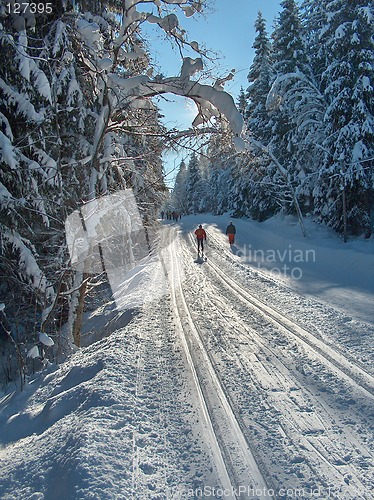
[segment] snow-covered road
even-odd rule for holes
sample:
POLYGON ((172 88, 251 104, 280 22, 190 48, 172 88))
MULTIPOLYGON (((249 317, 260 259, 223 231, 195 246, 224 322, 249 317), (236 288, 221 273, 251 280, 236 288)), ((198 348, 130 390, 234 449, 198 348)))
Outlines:
POLYGON ((335 279, 321 271, 329 266, 324 260, 329 251, 327 242, 308 241, 311 249, 322 249, 319 262, 307 262, 305 242, 288 239, 276 247, 280 263, 295 259, 287 274, 274 272, 271 248, 262 246, 261 265, 253 259, 254 238, 245 240, 244 233, 253 234, 254 223, 240 221, 237 245, 230 249, 222 230, 226 218, 205 216, 208 235, 207 260, 197 259, 192 232, 201 218, 188 217, 179 224, 164 223, 159 235, 160 259, 154 275, 156 295, 138 311, 128 325, 115 331, 107 338, 77 352, 68 362, 33 377, 23 393, 3 395, 0 408, 0 499, 163 499, 196 498, 374 499, 373 429, 374 401, 373 324, 368 313, 363 320, 359 309, 370 306, 370 276, 373 257, 366 249, 347 248, 345 258, 362 257, 362 279, 352 279, 351 303, 342 308, 342 297, 349 288, 349 280, 338 286, 333 262, 330 266, 335 279), (301 270, 304 280, 289 276, 293 269, 301 270), (326 291, 319 296, 314 295, 318 287, 326 291))

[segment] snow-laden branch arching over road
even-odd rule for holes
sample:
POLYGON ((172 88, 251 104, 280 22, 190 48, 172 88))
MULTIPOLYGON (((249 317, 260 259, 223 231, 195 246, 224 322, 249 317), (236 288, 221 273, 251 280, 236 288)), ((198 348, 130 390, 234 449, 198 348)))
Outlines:
MULTIPOLYGON (((145 22, 155 23, 168 34, 174 36, 182 46, 187 43, 179 27, 178 17, 174 13, 159 17, 137 10, 143 2, 135 2, 130 0, 124 4, 124 13, 120 30, 120 35, 114 40, 115 50, 112 56, 97 56, 97 66, 100 71, 108 89, 112 89, 117 98, 112 100, 112 104, 120 108, 125 108, 135 99, 142 100, 162 94, 169 93, 190 98, 197 104, 199 112, 193 123, 193 127, 209 122, 212 117, 225 119, 235 137, 234 145, 238 150, 242 150, 244 146, 240 139, 243 129, 244 123, 242 115, 237 109, 232 96, 223 90, 223 83, 232 78, 232 71, 227 78, 220 78, 214 85, 206 85, 190 78, 204 69, 203 58, 183 57, 179 76, 153 79, 147 74, 131 76, 123 76, 118 70, 118 62, 120 51, 124 54, 119 59, 126 59, 126 54, 130 55, 133 60, 142 59, 145 55, 144 50, 138 48, 134 51, 123 50, 125 43, 136 27, 145 22), (116 68, 116 73, 110 70, 116 68)), ((94 22, 79 21, 77 25, 78 30, 85 40, 88 46, 95 49, 100 47, 100 32, 98 24, 94 22)), ((164 2, 182 7, 186 6, 198 13, 202 8, 197 1, 191 3, 187 0, 164 2)), ((197 42, 192 42, 189 46, 200 55, 200 51, 197 42)), ((156 0, 153 2, 160 10, 163 2, 156 0)))
POLYGON ((177 77, 173 77, 165 79, 161 82, 152 80, 144 75, 139 76, 127 79, 123 79, 115 75, 109 75, 110 80, 126 92, 129 100, 153 97, 162 94, 169 93, 189 98, 195 101, 199 109, 199 121, 195 119, 195 125, 208 121, 213 116, 209 103, 216 109, 215 117, 223 116, 228 122, 232 131, 235 136, 240 136, 243 130, 244 123, 243 118, 237 108, 231 95, 223 91, 210 86, 201 84, 196 81, 187 80, 177 77))

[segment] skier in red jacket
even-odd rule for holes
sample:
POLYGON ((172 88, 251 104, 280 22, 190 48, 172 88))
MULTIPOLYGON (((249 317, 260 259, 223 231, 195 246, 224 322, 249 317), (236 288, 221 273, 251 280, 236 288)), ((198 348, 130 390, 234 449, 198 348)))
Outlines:
POLYGON ((202 225, 199 225, 199 228, 195 230, 195 234, 197 239, 198 247, 198 252, 200 252, 200 247, 203 254, 204 250, 204 246, 203 243, 207 236, 205 231, 202 227, 202 225))

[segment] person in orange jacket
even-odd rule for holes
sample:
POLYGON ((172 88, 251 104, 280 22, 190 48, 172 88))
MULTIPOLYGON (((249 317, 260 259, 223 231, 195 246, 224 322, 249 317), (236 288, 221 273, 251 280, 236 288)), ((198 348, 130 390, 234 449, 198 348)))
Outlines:
POLYGON ((205 230, 203 229, 201 224, 200 224, 198 229, 195 230, 195 234, 197 239, 198 247, 198 251, 199 253, 201 247, 202 254, 204 251, 204 243, 203 245, 204 239, 206 242, 206 238, 207 236, 205 230))

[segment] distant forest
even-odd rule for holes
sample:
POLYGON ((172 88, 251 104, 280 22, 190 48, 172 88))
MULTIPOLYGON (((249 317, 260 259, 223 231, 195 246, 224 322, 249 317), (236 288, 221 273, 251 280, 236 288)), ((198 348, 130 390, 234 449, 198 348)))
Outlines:
POLYGON ((374 216, 374 128, 373 111, 374 95, 373 4, 366 0, 306 0, 300 5, 293 0, 284 0, 273 33, 268 35, 264 18, 260 12, 255 24, 256 36, 253 45, 255 56, 248 75, 249 87, 241 90, 237 104, 246 121, 248 150, 238 155, 229 139, 213 133, 209 144, 180 164, 171 204, 176 210, 189 213, 210 211, 218 214, 229 211, 236 216, 248 216, 261 221, 281 212, 309 216, 332 227, 346 238, 350 235, 371 236, 374 216))

